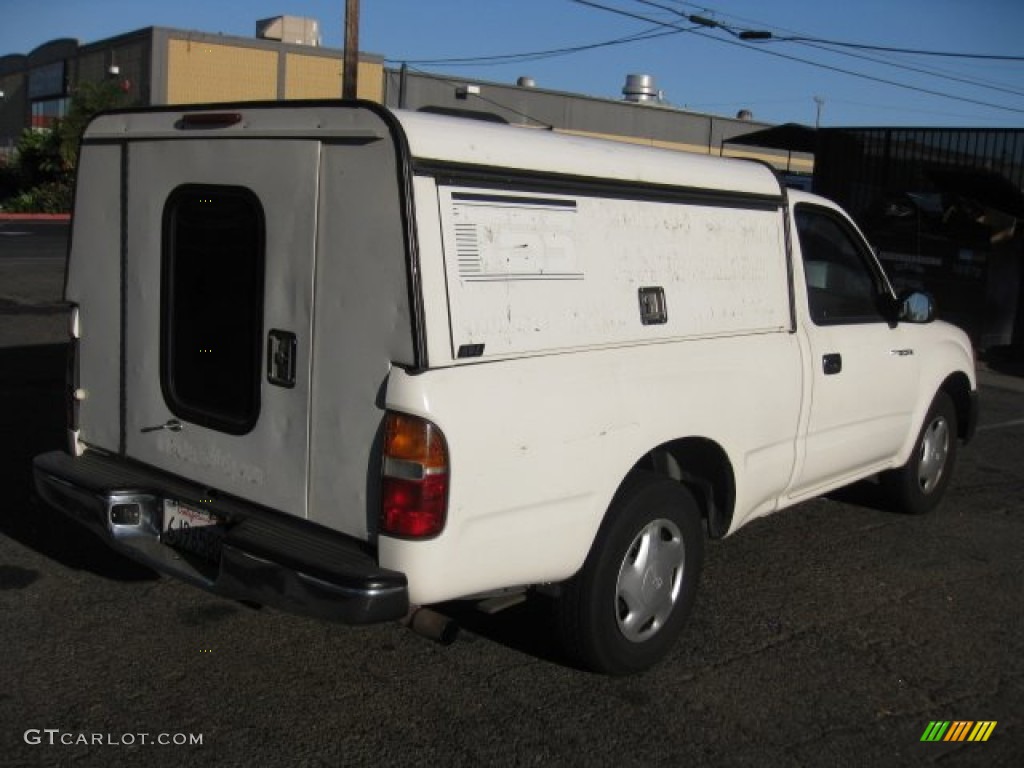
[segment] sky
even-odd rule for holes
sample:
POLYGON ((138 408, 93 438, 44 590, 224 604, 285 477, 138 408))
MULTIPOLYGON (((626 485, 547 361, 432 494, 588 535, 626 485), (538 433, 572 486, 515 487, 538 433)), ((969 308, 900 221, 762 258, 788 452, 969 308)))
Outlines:
MULTIPOLYGON (((619 100, 627 73, 651 74, 671 106, 728 116, 748 108, 760 122, 849 125, 1024 127, 1024 0, 707 0, 707 4, 671 0, 361 0, 360 49, 383 56, 394 67, 404 61, 419 71, 506 83, 529 75, 543 88, 619 100), (833 45, 838 43, 988 56, 981 58, 923 55, 833 45), (778 37, 814 38, 808 41, 741 41, 736 35, 742 31, 767 31, 778 37), (581 47, 587 50, 504 61, 487 57, 555 51, 581 47), (687 18, 695 15, 718 22, 720 28, 699 27, 687 18), (639 35, 641 40, 590 47, 639 35), (476 61, 441 62, 456 58, 476 61)), ((0 54, 25 53, 54 38, 69 37, 87 43, 151 25, 252 37, 257 19, 280 15, 309 16, 319 20, 325 47, 342 48, 345 0, 0 0, 0 54)))

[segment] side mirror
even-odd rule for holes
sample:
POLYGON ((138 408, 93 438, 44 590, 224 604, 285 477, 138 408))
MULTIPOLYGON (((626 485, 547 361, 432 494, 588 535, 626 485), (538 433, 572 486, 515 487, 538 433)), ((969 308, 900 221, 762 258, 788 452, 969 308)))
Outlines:
POLYGON ((913 291, 901 294, 898 304, 898 321, 919 324, 931 323, 935 318, 935 304, 933 298, 927 293, 919 291, 913 291))

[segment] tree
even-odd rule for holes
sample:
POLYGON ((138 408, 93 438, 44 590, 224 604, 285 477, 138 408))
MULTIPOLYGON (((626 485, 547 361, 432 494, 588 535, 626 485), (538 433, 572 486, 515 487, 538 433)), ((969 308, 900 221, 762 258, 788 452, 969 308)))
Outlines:
POLYGON ((0 205, 4 210, 20 212, 65 212, 70 210, 75 171, 81 138, 89 121, 99 112, 122 106, 127 98, 117 82, 113 81, 83 82, 73 92, 67 114, 47 129, 25 129, 15 148, 13 176, 18 180, 17 193, 0 205))
POLYGON ((81 82, 73 93, 68 113, 58 121, 55 129, 59 138, 59 151, 61 162, 66 170, 71 171, 76 167, 80 141, 89 121, 100 112, 125 106, 127 97, 119 82, 114 80, 106 80, 97 82, 81 82))

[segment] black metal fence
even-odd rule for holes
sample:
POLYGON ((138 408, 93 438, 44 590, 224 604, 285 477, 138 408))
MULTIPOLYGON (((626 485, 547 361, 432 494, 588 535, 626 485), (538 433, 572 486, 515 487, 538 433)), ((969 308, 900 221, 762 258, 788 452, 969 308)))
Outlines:
POLYGON ((924 288, 936 295, 942 315, 965 328, 981 348, 1024 341, 1024 312, 1020 308, 1024 285, 1024 129, 866 128, 820 130, 815 160, 814 191, 841 203, 855 218, 876 247, 898 287, 924 288))

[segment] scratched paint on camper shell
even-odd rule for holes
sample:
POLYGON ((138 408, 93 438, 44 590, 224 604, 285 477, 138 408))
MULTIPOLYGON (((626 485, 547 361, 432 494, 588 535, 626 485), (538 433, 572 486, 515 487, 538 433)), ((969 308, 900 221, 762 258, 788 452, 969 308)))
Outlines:
MULTIPOLYGON (((281 141, 268 138, 210 140, 184 137, 181 141, 149 140, 130 141, 125 148, 127 173, 126 200, 125 330, 126 454, 132 458, 159 469, 188 477, 228 493, 303 517, 308 516, 309 439, 311 316, 322 148, 316 140, 281 141), (295 332, 296 386, 288 389, 265 382, 261 385, 258 420, 244 436, 197 425, 179 414, 186 428, 176 435, 160 438, 142 429, 167 420, 171 415, 161 387, 160 340, 163 326, 169 322, 161 308, 161 273, 165 243, 162 232, 165 209, 177 189, 198 184, 204 194, 217 194, 226 189, 246 188, 258 199, 262 214, 264 289, 262 340, 272 328, 295 332), (266 478, 273 467, 273 483, 266 478)), ((195 301, 208 300, 198 277, 182 288, 195 301)), ((167 113, 162 118, 169 129, 177 117, 167 113)))
POLYGON ((564 198, 525 198, 519 205, 506 196, 482 196, 454 201, 451 208, 459 278, 468 281, 543 279, 582 279, 583 269, 576 246, 575 230, 576 206, 558 205, 564 198))
POLYGON ((264 485, 266 475, 262 469, 239 460, 226 451, 215 445, 197 446, 184 439, 179 435, 169 435, 163 434, 157 440, 157 450, 164 454, 189 464, 216 469, 232 479, 255 485, 264 485))
POLYGON ((467 188, 439 188, 454 350, 465 344, 484 344, 485 357, 653 341, 784 330, 788 326, 786 260, 781 220, 778 211, 584 197, 519 195, 502 190, 501 196, 467 188), (668 307, 668 321, 659 325, 642 325, 638 292, 640 287, 663 287, 668 307))

